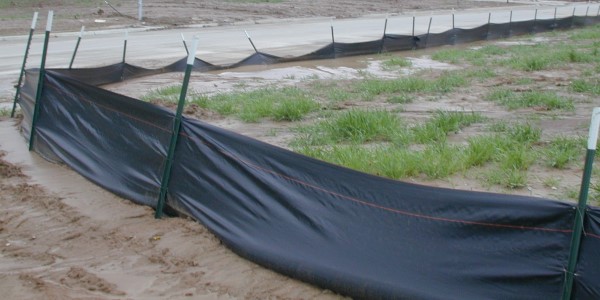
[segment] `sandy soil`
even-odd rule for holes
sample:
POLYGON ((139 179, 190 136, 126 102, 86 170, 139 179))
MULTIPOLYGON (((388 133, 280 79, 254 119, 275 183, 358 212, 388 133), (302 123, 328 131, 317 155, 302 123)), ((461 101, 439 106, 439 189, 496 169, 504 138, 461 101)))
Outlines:
POLYGON ((443 10, 448 9, 459 9, 477 7, 494 7, 533 2, 529 0, 513 1, 509 4, 504 1, 442 0, 421 1, 417 0, 381 0, 367 1, 341 0, 299 0, 275 1, 264 3, 244 3, 245 1, 227 1, 215 0, 193 1, 169 0, 143 0, 143 22, 138 21, 138 10, 137 1, 110 0, 112 8, 103 1, 65 0, 51 0, 49 1, 36 1, 44 4, 30 5, 31 1, 4 1, 8 4, 0 4, 0 36, 27 34, 34 10, 40 12, 40 24, 45 24, 45 18, 48 10, 55 9, 55 19, 53 31, 78 31, 82 25, 88 30, 101 28, 155 26, 173 27, 189 24, 203 24, 211 26, 232 24, 242 22, 252 22, 279 19, 318 17, 350 18, 372 14, 398 14, 427 9, 443 10))
POLYGON ((0 152, 0 203, 4 208, 0 211, 0 289, 3 299, 263 299, 267 298, 290 299, 338 299, 342 297, 326 290, 322 290, 267 270, 239 257, 220 244, 219 240, 197 222, 179 218, 157 220, 153 218, 153 210, 116 197, 85 180, 71 170, 45 161, 36 155, 28 153, 23 139, 19 137, 13 121, 4 119, 0 124, 0 139, 24 142, 10 145, 3 143, 0 152), (18 165, 8 163, 6 154, 11 161, 19 161, 18 165))

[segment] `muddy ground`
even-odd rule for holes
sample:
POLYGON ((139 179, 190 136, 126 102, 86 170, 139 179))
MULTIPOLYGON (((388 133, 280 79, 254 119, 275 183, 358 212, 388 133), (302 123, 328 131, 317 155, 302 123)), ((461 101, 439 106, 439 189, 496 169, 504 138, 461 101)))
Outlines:
POLYGON ((143 0, 143 20, 139 22, 137 1, 112 0, 108 2, 110 6, 103 1, 77 0, 23 1, 0 1, 0 36, 27 34, 34 10, 40 12, 40 24, 39 28, 43 28, 48 10, 54 10, 56 14, 53 31, 78 31, 81 26, 86 26, 87 30, 121 27, 135 27, 152 26, 171 27, 192 24, 202 24, 213 26, 278 19, 322 17, 349 18, 373 14, 390 15, 406 13, 422 10, 443 10, 484 7, 514 6, 534 2, 529 0, 519 1, 489 1, 459 0, 377 0, 373 1, 335 0, 304 0, 270 1, 263 3, 256 1, 226 1, 216 0, 194 1, 168 0, 143 0))
MULTIPOLYGON (((340 296, 272 272, 237 256, 226 248, 202 226, 190 220, 178 219, 155 220, 151 209, 116 197, 91 184, 69 169, 49 163, 35 154, 27 152, 25 142, 17 133, 12 120, 3 117, 0 123, 0 204, 4 207, 0 212, 0 291, 5 299, 259 299, 270 298, 293 299, 336 299, 340 296)), ((261 20, 324 16, 347 18, 369 14, 398 14, 421 9, 444 9, 474 7, 506 5, 506 2, 437 0, 427 1, 283 1, 279 3, 250 4, 233 1, 146 1, 144 23, 137 22, 135 1, 109 1, 124 17, 120 15, 101 1, 64 1, 52 0, 40 5, 26 5, 27 1, 14 1, 0 10, 0 35, 24 34, 23 28, 28 28, 32 11, 41 11, 41 23, 46 10, 55 9, 58 13, 55 29, 59 31, 75 31, 82 25, 91 28, 156 25, 170 27, 184 24, 203 23, 213 26, 261 20)), ((360 77, 359 69, 382 77, 397 76, 380 70, 377 57, 361 57, 333 61, 292 65, 250 67, 237 70, 194 75, 192 89, 206 93, 235 89, 241 86, 254 87, 285 84, 303 86, 313 80, 336 78, 347 80, 360 77)), ((267 121, 251 126, 234 119, 221 117, 189 106, 186 113, 280 146, 286 147, 293 134, 288 124, 267 121)), ((489 86, 475 85, 436 104, 450 106, 461 105, 471 109, 495 111, 498 118, 516 118, 523 117, 480 102, 478 98, 489 86)), ((543 176, 557 176, 564 186, 576 185, 580 178, 580 169, 574 168, 554 174, 544 174, 544 170, 538 171, 540 178, 525 189, 506 192, 558 198, 559 192, 543 185, 543 176)), ((150 88, 171 85, 181 80, 181 74, 168 74, 163 76, 147 78, 109 87, 115 91, 138 97, 145 94, 150 88)), ((552 129, 577 134, 584 134, 588 120, 587 111, 597 100, 564 119, 562 127, 552 129)), ((473 180, 452 178, 448 180, 430 181, 425 184, 475 190, 491 190, 473 180)), ((448 65, 435 63, 427 58, 428 53, 412 53, 413 68, 432 68, 439 71, 454 68, 448 65)), ((539 73, 539 82, 545 81, 549 87, 563 85, 569 78, 566 72, 539 73)), ((416 103, 404 109, 404 113, 413 115, 417 119, 433 108, 434 103, 416 103)))

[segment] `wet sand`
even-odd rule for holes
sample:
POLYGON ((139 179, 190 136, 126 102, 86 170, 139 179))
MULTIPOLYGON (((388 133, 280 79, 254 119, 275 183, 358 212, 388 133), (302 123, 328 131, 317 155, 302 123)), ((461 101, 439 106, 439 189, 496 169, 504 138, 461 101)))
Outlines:
POLYGON ((3 119, 0 123, 0 186, 0 204, 4 207, 0 213, 0 288, 4 299, 261 299, 269 298, 300 299, 340 299, 338 295, 278 274, 239 257, 226 248, 206 228, 191 220, 176 218, 157 220, 153 218, 153 210, 114 196, 89 182, 68 168, 47 162, 36 154, 27 151, 26 142, 18 133, 13 120, 3 119))

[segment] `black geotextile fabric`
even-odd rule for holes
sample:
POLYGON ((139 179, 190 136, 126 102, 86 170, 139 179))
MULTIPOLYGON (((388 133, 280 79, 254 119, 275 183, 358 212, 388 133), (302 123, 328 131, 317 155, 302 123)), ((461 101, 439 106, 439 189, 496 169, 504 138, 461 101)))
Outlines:
POLYGON ((47 71, 46 80, 43 89, 44 96, 40 106, 39 118, 37 119, 33 143, 36 150, 46 158, 63 162, 91 181, 116 194, 142 204, 155 207, 160 190, 160 182, 171 134, 169 129, 172 125, 174 114, 167 109, 94 87, 52 71, 47 71))
MULTIPOLYGON (((168 188, 168 208, 197 220, 205 225, 237 254, 282 273, 355 298, 464 299, 554 299, 561 294, 574 214, 572 204, 527 197, 436 188, 390 180, 362 173, 316 160, 191 119, 184 118, 173 164, 172 175, 168 188)), ((169 110, 85 84, 58 72, 48 70, 42 95, 34 142, 35 150, 45 157, 55 157, 92 181, 117 194, 142 204, 155 206, 174 116, 169 110)), ((600 277, 596 276, 599 259, 593 240, 585 237, 575 294, 578 299, 600 298, 600 277)))
MULTIPOLYGON (((170 210, 190 216, 204 224, 235 252, 260 264, 288 275, 355 298, 460 299, 555 299, 561 296, 574 218, 574 205, 537 198, 443 189, 400 182, 361 173, 296 154, 195 120, 184 118, 169 184, 167 206, 170 210)), ((182 60, 165 67, 151 70, 120 63, 102 68, 69 70, 49 70, 45 79, 33 143, 35 151, 48 159, 66 164, 93 182, 121 196, 145 205, 156 207, 174 115, 167 109, 110 92, 94 86, 164 72, 182 71, 185 66, 182 60)), ((376 52, 386 49, 422 48, 471 40, 473 36, 489 38, 492 24, 470 29, 454 29, 441 34, 421 35, 417 37, 386 35, 383 40, 360 43, 355 49, 349 44, 333 43, 314 52, 317 58, 333 57, 347 53, 364 53, 369 46, 376 52)), ((600 230, 598 209, 589 207, 585 215, 585 230, 575 281, 574 299, 600 299, 600 230)), ((23 128, 26 135, 32 119, 37 77, 37 70, 28 70, 19 102, 24 115, 23 128)), ((258 52, 246 60, 252 64, 277 63, 280 58, 258 52)), ((592 23, 591 18, 552 22, 562 28, 592 23)), ((194 68, 200 71, 224 68, 196 59, 194 68)), ((499 25, 496 36, 506 36, 513 28, 499 25)), ((538 20, 535 25, 538 32, 550 25, 538 20)), ((281 58, 282 62, 298 58, 281 58)))
POLYGON ((600 299, 600 270, 600 209, 595 207, 590 207, 586 210, 584 233, 582 240, 580 255, 576 271, 574 291, 575 296, 574 299, 600 299))
MULTIPOLYGON (((347 43, 334 42, 307 54, 295 57, 281 57, 258 51, 236 63, 221 65, 215 65, 203 60, 195 58, 193 71, 202 72, 235 68, 248 65, 262 65, 309 60, 325 59, 378 53, 383 52, 400 51, 466 43, 484 40, 492 40, 527 34, 549 31, 556 29, 566 29, 600 23, 600 16, 574 16, 555 20, 551 19, 532 20, 498 24, 491 23, 468 29, 455 28, 439 33, 423 34, 414 36, 386 34, 380 39, 370 41, 347 43)), ((84 82, 95 85, 101 85, 146 76, 169 72, 185 71, 187 58, 183 58, 173 63, 157 69, 148 69, 124 63, 119 63, 104 67, 84 69, 55 69, 56 71, 71 77, 78 78, 84 82)))

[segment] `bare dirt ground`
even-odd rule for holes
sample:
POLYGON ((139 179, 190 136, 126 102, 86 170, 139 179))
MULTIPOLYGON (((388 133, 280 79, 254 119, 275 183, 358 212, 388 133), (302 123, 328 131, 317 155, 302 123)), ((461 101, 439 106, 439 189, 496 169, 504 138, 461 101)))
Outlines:
MULTIPOLYGON (((4 206, 0 213, 0 291, 4 299, 262 299, 267 298, 290 299, 336 299, 340 296, 272 272, 237 256, 226 248, 200 224, 184 219, 154 220, 152 209, 134 204, 110 194, 91 184, 69 169, 48 163, 36 155, 28 153, 24 142, 13 127, 13 122, 5 118, 0 121, 0 205, 4 206), (8 145, 5 141, 19 142, 8 145)), ((304 0, 257 4, 232 1, 144 1, 145 18, 143 24, 135 19, 137 12, 136 1, 109 1, 122 16, 101 1, 69 1, 51 0, 38 5, 29 5, 30 1, 0 2, 0 35, 26 34, 22 30, 29 27, 32 11, 39 11, 41 23, 46 10, 55 9, 58 13, 54 28, 59 31, 76 31, 82 24, 88 29, 146 25, 169 26, 203 23, 213 26, 272 19, 326 16, 346 18, 369 14, 403 13, 423 9, 445 9, 458 8, 508 5, 504 2, 439 0, 425 1, 332 1, 316 1, 304 0)), ((221 126, 282 146, 286 145, 291 133, 284 124, 267 122, 251 127, 234 120, 221 118, 189 106, 187 113, 206 119, 221 126)), ((198 74, 195 81, 226 89, 239 85, 244 75, 235 71, 222 74, 198 74)), ((160 78, 148 79, 138 85, 114 86, 114 90, 138 97, 149 87, 180 80, 180 73, 160 78)), ((284 76, 290 85, 299 83, 287 74, 269 75, 271 71, 259 68, 250 72, 267 72, 261 79, 255 75, 243 82, 252 85, 259 78, 260 84, 279 83, 284 76)), ((488 87, 474 86, 471 91, 448 99, 443 105, 477 105, 477 93, 488 87)), ((565 119, 562 131, 585 132, 586 117, 565 119)), ((342 67, 322 66, 314 69, 332 76, 356 76, 355 72, 342 67)), ((428 182, 427 184, 477 190, 477 182, 457 181, 428 182)), ((579 168, 556 174, 565 185, 575 185, 579 179, 579 168)), ((542 188, 542 178, 530 189, 516 192, 550 197, 554 191, 542 188)), ((564 84, 562 74, 540 74, 540 81, 547 80, 549 86, 564 84)), ((433 109, 416 103, 406 109, 404 113, 415 115, 433 109)), ((500 112, 497 117, 518 118, 518 115, 500 112)), ((207 87, 195 85, 194 89, 210 92, 207 87)), ((431 66, 429 62, 424 62, 425 69, 431 66)), ((493 106, 479 109, 498 109, 493 106)))
MULTIPOLYGON (((232 253, 201 225, 193 221, 180 218, 154 220, 152 208, 137 205, 108 193, 88 182, 69 169, 46 162, 36 155, 29 155, 25 143, 11 146, 11 160, 22 161, 21 167, 5 161, 5 152, 0 151, 0 203, 4 207, 0 212, 0 289, 3 299, 263 299, 267 298, 290 299, 340 299, 338 295, 289 278, 258 266, 232 253), (54 190, 48 190, 48 186, 54 186, 54 190)), ((5 119, 0 122, 0 135, 3 140, 22 141, 13 127, 14 121, 5 119)))
MULTIPOLYGON (((237 22, 252 22, 276 19, 319 17, 349 18, 373 14, 398 14, 421 10, 431 10, 458 9, 480 7, 494 7, 520 5, 514 1, 507 3, 503 1, 443 0, 420 1, 416 0, 378 0, 374 1, 332 0, 313 0, 273 1, 263 3, 256 1, 224 1, 216 0, 194 1, 168 0, 164 1, 152 0, 143 0, 143 22, 138 21, 138 10, 137 1, 111 0, 108 6, 104 1, 76 0, 52 0, 48 1, 0 1, 0 36, 26 34, 34 11, 40 12, 40 22, 44 25, 48 9, 56 12, 53 31, 78 31, 81 26, 86 26, 87 30, 135 26, 155 26, 170 27, 191 24, 204 24, 210 26, 233 24, 237 22)), ((527 0, 520 3, 531 2, 527 0)))

